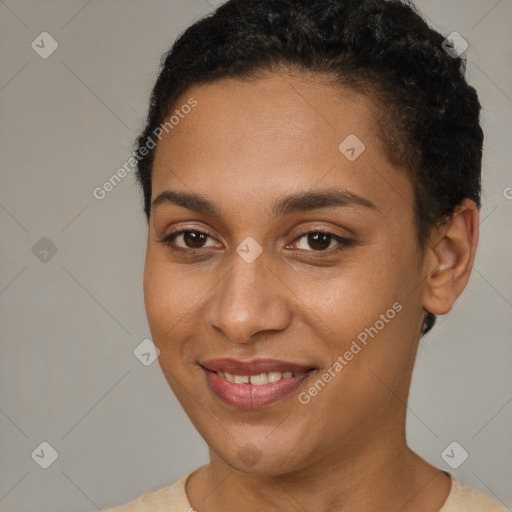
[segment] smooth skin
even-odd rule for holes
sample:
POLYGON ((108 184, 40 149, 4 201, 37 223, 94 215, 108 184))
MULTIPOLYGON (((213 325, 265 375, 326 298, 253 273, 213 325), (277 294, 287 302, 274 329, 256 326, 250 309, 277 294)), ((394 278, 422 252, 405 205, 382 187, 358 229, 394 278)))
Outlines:
POLYGON ((186 490, 190 503, 199 512, 304 510, 319 512, 365 511, 438 512, 450 492, 450 478, 410 450, 405 439, 406 404, 425 309, 437 315, 447 314, 469 280, 478 241, 478 210, 473 201, 465 200, 452 218, 434 231, 423 253, 418 244, 413 210, 414 194, 408 174, 390 163, 376 129, 374 106, 365 97, 326 82, 322 77, 297 73, 271 73, 252 81, 225 79, 189 89, 177 102, 176 109, 193 96, 198 106, 158 143, 154 163, 152 199, 169 190, 200 195, 212 202, 219 216, 198 212, 164 200, 151 211, 144 279, 145 304, 153 341, 161 351, 159 362, 169 383, 192 422, 209 446, 210 461, 188 479, 186 490), (279 402, 259 409, 239 410, 224 404, 209 388, 199 362, 223 356, 244 360, 271 358, 307 364, 318 369, 297 391, 279 402), (300 403, 296 394, 305 390, 345 352, 361 331, 373 325, 397 301, 403 308, 306 406, 300 403), (375 208, 354 204, 274 215, 273 202, 293 193, 343 189, 372 202, 375 208), (367 148, 355 161, 349 161, 337 147, 350 134, 356 134, 367 148), (235 250, 248 237, 254 238, 264 251, 249 264, 235 250), (344 246, 333 237, 313 238, 319 230, 352 240, 344 246), (174 230, 190 230, 166 244, 159 241, 174 230))

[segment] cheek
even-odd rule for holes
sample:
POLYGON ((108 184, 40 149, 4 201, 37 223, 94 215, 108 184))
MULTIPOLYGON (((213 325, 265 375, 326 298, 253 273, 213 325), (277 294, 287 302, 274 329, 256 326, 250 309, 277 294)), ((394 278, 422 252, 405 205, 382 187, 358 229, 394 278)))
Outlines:
POLYGON ((324 271, 314 276, 297 273, 285 277, 296 299, 294 306, 296 314, 301 310, 300 316, 306 317, 320 329, 318 333, 333 349, 342 350, 347 343, 354 339, 366 328, 373 326, 379 320, 379 328, 382 322, 394 318, 396 313, 392 305, 398 302, 402 304, 406 298, 407 282, 413 280, 412 276, 407 277, 401 269, 402 265, 396 256, 385 258, 380 255, 385 251, 377 251, 373 248, 369 248, 364 255, 362 250, 358 256, 327 273, 324 271), (381 315, 385 315, 384 320, 380 320, 381 315))
POLYGON ((174 266, 162 256, 161 252, 150 245, 147 250, 143 281, 145 308, 154 343, 162 350, 166 339, 173 337, 173 333, 179 330, 181 324, 186 318, 187 314, 198 301, 197 291, 189 283, 183 273, 177 272, 174 266))
POLYGON ((334 272, 323 281, 315 280, 315 286, 311 286, 311 280, 295 281, 295 289, 300 300, 296 301, 295 308, 302 308, 302 318, 306 318, 325 354, 326 369, 336 376, 326 375, 330 381, 327 386, 333 394, 330 399, 352 409, 372 405, 378 410, 389 393, 388 385, 393 390, 411 357, 417 331, 418 307, 410 293, 417 278, 414 270, 401 270, 411 266, 410 260, 407 265, 403 260, 405 252, 396 253, 381 251, 381 257, 373 247, 365 258, 359 258, 345 267, 334 272), (337 360, 339 365, 333 367, 337 360))

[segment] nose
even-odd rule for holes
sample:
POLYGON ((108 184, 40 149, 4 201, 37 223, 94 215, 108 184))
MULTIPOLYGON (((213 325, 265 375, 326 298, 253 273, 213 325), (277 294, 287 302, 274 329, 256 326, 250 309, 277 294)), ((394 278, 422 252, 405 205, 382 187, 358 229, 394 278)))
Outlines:
POLYGON ((221 281, 208 309, 207 316, 208 324, 213 328, 222 332, 225 338, 234 342, 246 344, 251 343, 258 339, 255 335, 262 331, 279 331, 284 329, 291 323, 290 299, 291 291, 277 276, 275 271, 269 266, 267 257, 264 252, 255 261, 248 263, 236 253, 233 257, 233 265, 221 281))

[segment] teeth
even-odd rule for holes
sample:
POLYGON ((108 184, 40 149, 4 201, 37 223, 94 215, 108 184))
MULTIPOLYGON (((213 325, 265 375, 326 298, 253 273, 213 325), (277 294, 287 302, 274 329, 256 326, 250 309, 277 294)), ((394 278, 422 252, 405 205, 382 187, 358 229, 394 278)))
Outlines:
POLYGON ((258 385, 267 384, 268 382, 268 376, 266 373, 262 373, 264 374, 250 376, 250 383, 254 385, 258 385))
POLYGON ((268 375, 268 382, 275 382, 281 379, 282 377, 282 373, 280 372, 269 372, 268 375))
POLYGON ((288 379, 297 376, 302 376, 305 372, 277 372, 277 371, 248 376, 238 375, 231 374, 227 372, 219 372, 216 374, 230 382, 257 385, 262 385, 276 382, 282 379, 288 379))

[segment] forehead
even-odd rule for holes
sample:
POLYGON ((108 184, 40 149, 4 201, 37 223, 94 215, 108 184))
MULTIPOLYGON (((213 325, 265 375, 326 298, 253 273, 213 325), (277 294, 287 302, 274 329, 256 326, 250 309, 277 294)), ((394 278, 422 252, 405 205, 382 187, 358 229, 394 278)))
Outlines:
POLYGON ((156 149, 153 174, 153 198, 166 189, 201 193, 223 203, 247 208, 262 201, 269 202, 292 191, 334 187, 345 189, 369 199, 384 210, 392 206, 411 211, 413 199, 412 188, 408 176, 389 162, 377 130, 376 110, 370 101, 364 96, 305 75, 273 75, 262 79, 247 81, 223 79, 207 85, 191 87, 174 105, 173 112, 180 121, 164 133, 156 149), (180 109, 192 99, 198 103, 193 109, 180 109))

